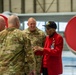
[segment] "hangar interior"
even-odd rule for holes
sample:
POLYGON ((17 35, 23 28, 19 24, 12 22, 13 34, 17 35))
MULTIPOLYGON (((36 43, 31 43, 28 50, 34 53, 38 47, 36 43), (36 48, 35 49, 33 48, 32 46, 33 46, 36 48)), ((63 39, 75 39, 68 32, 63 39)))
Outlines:
POLYGON ((74 17, 76 14, 76 12, 71 12, 73 13, 70 12, 66 13, 68 12, 62 13, 45 13, 41 14, 43 13, 29 14, 25 14, 11 13, 10 14, 7 12, 3 12, 8 15, 13 14, 15 14, 19 17, 20 21, 20 29, 23 30, 27 28, 28 26, 27 27, 27 22, 28 18, 33 17, 36 19, 37 23, 37 27, 45 32, 45 28, 41 25, 45 25, 47 22, 48 21, 52 20, 56 22, 57 26, 57 30, 56 31, 60 34, 61 34, 64 40, 64 44, 62 56, 63 64, 63 74, 61 75, 68 75, 66 74, 71 75, 76 75, 76 70, 75 72, 76 68, 76 64, 75 66, 76 61, 76 57, 75 54, 73 54, 67 46, 65 39, 64 33, 65 31, 65 29, 68 23, 69 20, 70 22, 70 19, 74 17))
POLYGON ((46 22, 52 20, 56 22, 57 26, 57 30, 56 31, 60 34, 61 34, 64 39, 64 40, 63 57, 62 55, 63 59, 63 74, 61 75, 76 75, 76 55, 71 52, 69 48, 68 48, 66 43, 64 34, 66 26, 67 26, 69 20, 75 16, 76 16, 76 0, 0 0, 0 13, 5 13, 6 16, 7 14, 7 16, 12 14, 16 14, 19 17, 20 21, 20 29, 23 30, 27 28, 27 21, 29 17, 34 17, 37 21, 37 27, 44 31, 45 33, 45 28, 41 25, 48 23, 46 22))

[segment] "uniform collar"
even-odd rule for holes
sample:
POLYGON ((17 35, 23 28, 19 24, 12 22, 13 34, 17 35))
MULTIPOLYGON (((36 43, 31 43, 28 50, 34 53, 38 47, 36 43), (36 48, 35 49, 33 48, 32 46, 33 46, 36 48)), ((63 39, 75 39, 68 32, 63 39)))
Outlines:
POLYGON ((12 28, 8 28, 5 30, 10 31, 12 31, 18 28, 12 27, 12 28))
POLYGON ((36 30, 33 32, 30 31, 28 27, 27 30, 26 28, 27 33, 38 34, 39 32, 38 33, 39 29, 37 27, 36 30))

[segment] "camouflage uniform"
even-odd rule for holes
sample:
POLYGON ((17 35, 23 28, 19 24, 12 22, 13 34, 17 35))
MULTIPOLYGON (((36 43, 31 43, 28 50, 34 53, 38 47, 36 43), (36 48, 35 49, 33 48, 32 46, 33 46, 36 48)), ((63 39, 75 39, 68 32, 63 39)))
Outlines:
MULTIPOLYGON (((32 48, 33 47, 37 45, 38 46, 44 47, 43 46, 45 37, 45 33, 39 29, 37 28, 36 27, 36 31, 32 32, 31 33, 28 27, 26 30, 23 30, 23 33, 25 33, 27 38, 30 39, 31 43, 32 48)), ((36 56, 35 54, 36 65, 36 69, 37 75, 40 75, 41 61, 42 63, 42 56, 36 56)), ((32 49, 32 51, 33 51, 33 50, 32 49)))
MULTIPOLYGON (((6 29, 1 32, 0 33, 0 75, 25 75, 25 66, 24 68, 25 63, 29 61, 29 59, 33 59, 34 55, 33 57, 33 55, 35 54, 31 53, 32 57, 30 57, 28 56, 30 49, 29 51, 30 47, 29 48, 30 44, 30 41, 23 35, 22 31, 18 30, 20 29, 12 28, 8 28, 6 29), (28 61, 25 57, 25 56, 29 58, 28 61)), ((31 61, 35 62, 33 60, 31 61)))

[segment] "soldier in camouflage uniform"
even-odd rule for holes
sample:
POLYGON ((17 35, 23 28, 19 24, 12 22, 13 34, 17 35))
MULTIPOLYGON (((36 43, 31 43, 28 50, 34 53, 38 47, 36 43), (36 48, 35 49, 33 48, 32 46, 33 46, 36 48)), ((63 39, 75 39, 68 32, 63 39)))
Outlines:
MULTIPOLYGON (((31 17, 31 18, 28 19, 28 28, 24 30, 23 29, 23 33, 25 33, 28 39, 29 38, 30 39, 32 48, 37 45, 43 47, 45 37, 45 33, 36 27, 36 20, 35 19, 31 17)), ((36 56, 35 54, 36 66, 36 74, 39 75, 40 75, 40 71, 42 59, 42 56, 36 56)), ((32 51, 33 51, 33 50, 32 49, 32 51)))
MULTIPOLYGON (((33 64, 34 62, 36 60, 34 59, 34 55, 29 46, 31 45, 30 42, 22 32, 23 31, 19 30, 19 24, 20 26, 19 19, 17 16, 13 15, 9 17, 8 20, 8 28, 0 32, 0 75, 25 75, 25 66, 24 66, 27 61, 28 63, 31 59, 33 64), (25 55, 28 59, 26 61, 25 55), (31 56, 28 55, 32 54, 31 55, 31 56)), ((32 70, 36 69, 35 68, 34 65, 33 65, 32 70)), ((29 68, 29 64, 28 67, 30 71, 31 69, 29 68)))

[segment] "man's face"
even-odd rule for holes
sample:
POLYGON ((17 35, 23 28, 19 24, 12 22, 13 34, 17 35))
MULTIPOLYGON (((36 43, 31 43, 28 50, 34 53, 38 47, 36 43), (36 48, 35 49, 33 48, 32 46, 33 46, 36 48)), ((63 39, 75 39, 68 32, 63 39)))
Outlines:
POLYGON ((36 21, 32 20, 31 20, 29 21, 28 22, 28 26, 30 30, 31 31, 35 31, 36 27, 36 21))
POLYGON ((55 32, 55 29, 53 28, 46 27, 46 31, 47 35, 51 35, 50 36, 55 32))

